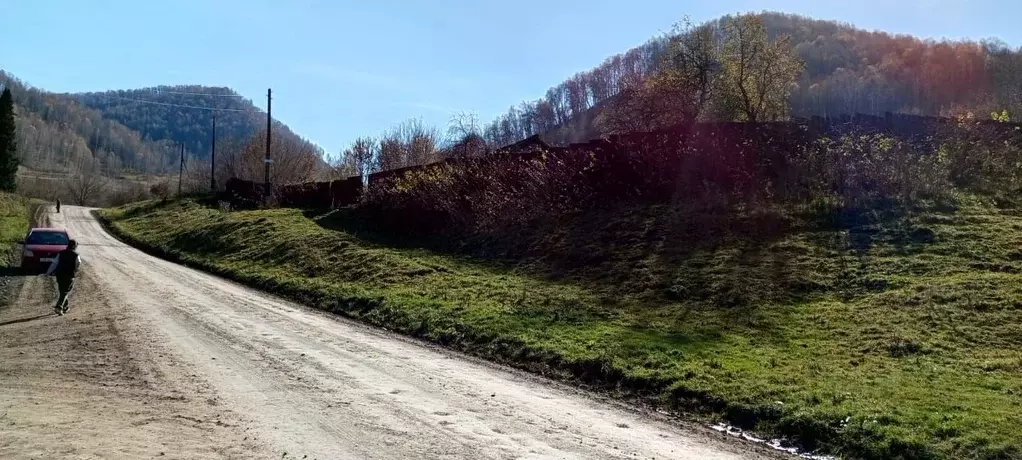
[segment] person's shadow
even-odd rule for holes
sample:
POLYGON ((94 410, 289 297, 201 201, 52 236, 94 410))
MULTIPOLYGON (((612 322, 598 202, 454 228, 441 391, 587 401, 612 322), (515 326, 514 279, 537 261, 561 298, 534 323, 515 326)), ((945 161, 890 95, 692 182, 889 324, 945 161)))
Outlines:
POLYGON ((42 314, 30 317, 21 318, 0 322, 0 327, 16 324, 24 323, 46 318, 48 317, 55 316, 55 313, 48 313, 46 314, 42 314))
MULTIPOLYGON (((7 266, 3 267, 0 267, 0 277, 27 277, 33 274, 19 266, 7 266)), ((21 318, 0 322, 0 327, 14 324, 18 324, 37 320, 49 317, 54 315, 54 313, 48 313, 35 316, 21 318)))

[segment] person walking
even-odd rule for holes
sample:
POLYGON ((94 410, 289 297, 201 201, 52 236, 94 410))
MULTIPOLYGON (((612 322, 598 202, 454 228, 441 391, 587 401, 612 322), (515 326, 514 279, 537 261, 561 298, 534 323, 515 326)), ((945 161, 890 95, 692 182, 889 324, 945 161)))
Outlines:
POLYGON ((75 277, 81 264, 81 258, 76 251, 77 247, 77 242, 73 239, 68 241, 67 248, 59 253, 57 255, 45 273, 45 276, 55 276, 57 283, 59 293, 57 303, 54 309, 55 313, 59 316, 66 314, 69 309, 69 296, 74 287, 75 277))
POLYGON ((56 201, 56 212, 59 213, 61 212, 61 202, 59 198, 57 198, 56 201))

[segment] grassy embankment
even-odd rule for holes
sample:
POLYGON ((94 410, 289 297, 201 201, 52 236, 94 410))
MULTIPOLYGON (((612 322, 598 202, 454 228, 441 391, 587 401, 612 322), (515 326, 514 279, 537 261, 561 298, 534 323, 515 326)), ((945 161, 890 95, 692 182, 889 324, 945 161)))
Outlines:
POLYGON ((14 244, 23 239, 29 227, 29 201, 17 195, 5 193, 0 193, 0 267, 11 267, 17 259, 14 244))
POLYGON ((649 398, 670 407, 724 420, 765 433, 782 434, 802 444, 854 458, 1019 458, 1022 446, 1022 213, 963 196, 955 209, 925 209, 899 216, 877 216, 850 227, 818 225, 792 215, 728 217, 725 224, 704 225, 662 207, 624 209, 563 218, 530 245, 532 257, 514 264, 475 260, 408 246, 386 245, 370 234, 354 230, 341 214, 309 217, 294 209, 226 212, 191 201, 137 204, 102 212, 109 225, 125 239, 144 248, 319 307, 540 372, 574 378, 649 398))

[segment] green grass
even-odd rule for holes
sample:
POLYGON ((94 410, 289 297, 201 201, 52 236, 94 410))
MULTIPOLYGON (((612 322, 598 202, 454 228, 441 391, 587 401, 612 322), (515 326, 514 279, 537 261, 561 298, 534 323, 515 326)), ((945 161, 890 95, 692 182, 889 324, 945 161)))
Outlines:
POLYGON ((719 218, 675 211, 666 206, 640 207, 563 217, 525 236, 512 256, 486 260, 391 243, 364 230, 342 213, 311 218, 296 210, 223 212, 192 201, 138 204, 101 213, 112 229, 130 242, 154 252, 329 310, 541 373, 580 380, 672 408, 787 437, 802 445, 852 458, 1019 458, 1022 452, 1022 214, 972 197, 961 197, 955 209, 921 208, 903 215, 862 214, 839 226, 810 223, 809 217, 776 211, 719 218))
POLYGON ((16 195, 5 193, 0 193, 0 262, 1 266, 10 267, 17 257, 13 245, 23 239, 29 227, 29 202, 24 198, 16 195))

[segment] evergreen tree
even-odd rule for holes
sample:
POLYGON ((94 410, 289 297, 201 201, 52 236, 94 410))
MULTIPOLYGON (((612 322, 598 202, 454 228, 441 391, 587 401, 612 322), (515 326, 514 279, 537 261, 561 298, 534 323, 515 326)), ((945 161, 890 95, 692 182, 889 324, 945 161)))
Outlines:
POLYGON ((17 154, 17 144, 15 118, 13 98, 9 88, 5 88, 0 98, 0 190, 11 192, 16 189, 16 178, 19 162, 17 154))

